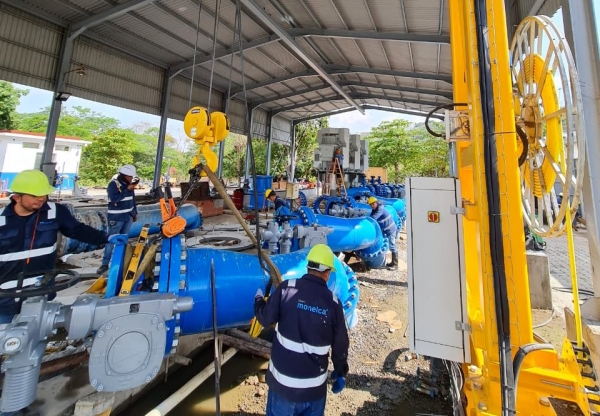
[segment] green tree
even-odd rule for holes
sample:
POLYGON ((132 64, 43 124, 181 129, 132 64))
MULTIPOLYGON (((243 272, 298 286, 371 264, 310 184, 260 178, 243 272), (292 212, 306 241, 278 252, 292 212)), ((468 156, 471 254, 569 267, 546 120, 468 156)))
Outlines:
POLYGON ((384 121, 379 126, 372 128, 369 137, 369 165, 372 166, 384 167, 393 172, 389 180, 399 183, 403 181, 406 177, 411 175, 418 171, 418 157, 420 154, 418 144, 409 134, 411 123, 405 120, 397 119, 392 121, 384 121))
POLYGON ((17 115, 16 110, 21 98, 29 93, 29 90, 17 89, 10 82, 0 81, 0 130, 12 130, 18 128, 17 121, 17 115))
POLYGON ((122 164, 134 163, 133 150, 135 146, 135 133, 127 129, 112 129, 92 138, 92 143, 83 149, 80 167, 80 175, 82 178, 82 183, 86 185, 106 185, 122 164))
POLYGON ((317 140, 317 133, 319 129, 325 128, 329 128, 329 121, 328 117, 324 117, 317 119, 311 120, 300 123, 296 126, 296 145, 293 154, 294 160, 296 161, 295 178, 305 177, 309 177, 313 169, 314 152, 318 145, 317 140))
MULTIPOLYGON (((372 129, 371 133, 368 138, 370 142, 369 154, 371 166, 385 167, 393 172, 389 177, 390 181, 403 182, 407 176, 432 176, 441 177, 449 175, 448 154, 448 146, 444 140, 430 135, 427 131, 423 123, 412 124, 404 120, 397 119, 392 121, 387 121, 372 129)), ((437 122, 431 122, 430 126, 434 132, 442 131, 443 126, 437 122)))
MULTIPOLYGON (((235 178, 236 183, 245 173, 246 137, 238 134, 230 133, 225 140, 225 152, 223 160, 222 172, 222 176, 226 178, 235 178)), ((253 142, 254 145, 257 142, 253 142)))
MULTIPOLYGON (((120 128, 119 120, 113 118, 104 116, 99 113, 87 108, 76 106, 71 109, 63 109, 59 122, 57 130, 57 135, 79 137, 85 140, 90 140, 110 130, 120 128)), ((48 107, 38 112, 32 113, 19 114, 17 118, 17 129, 30 132, 46 132, 50 109, 48 107)))

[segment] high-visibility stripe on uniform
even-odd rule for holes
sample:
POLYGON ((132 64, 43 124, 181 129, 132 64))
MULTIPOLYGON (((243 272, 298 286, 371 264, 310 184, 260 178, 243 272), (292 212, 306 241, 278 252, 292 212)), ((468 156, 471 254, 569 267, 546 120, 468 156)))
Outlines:
POLYGON ((296 280, 298 279, 289 279, 288 281, 287 279, 288 285, 288 287, 295 287, 296 285, 296 280))
POLYGON ((298 353, 307 353, 311 354, 324 355, 328 354, 331 345, 321 346, 315 346, 305 343, 300 343, 289 339, 285 337, 279 332, 277 323, 275 330, 277 334, 277 338, 279 342, 282 346, 288 350, 298 353))
POLYGON ((47 219, 55 219, 56 217, 56 204, 52 202, 47 202, 49 209, 47 215, 47 219))
MULTIPOLYGON (((39 277, 34 277, 23 279, 22 284, 22 288, 35 285, 39 282, 42 276, 37 276, 39 277)), ((18 280, 11 280, 0 284, 0 289, 5 289, 3 290, 15 288, 17 287, 18 280)))
POLYGON ((112 214, 119 214, 131 212, 133 209, 133 207, 130 207, 130 208, 119 210, 107 210, 107 213, 112 214))
POLYGON ((277 382, 287 387, 294 388, 311 388, 320 386, 326 382, 327 378, 327 374, 326 370, 322 375, 312 378, 295 378, 287 376, 281 373, 276 369, 271 360, 269 362, 269 371, 273 376, 277 382))
POLYGON ((6 225, 6 217, 2 216, 0 216, 0 226, 2 226, 6 225))
POLYGON ((57 247, 56 242, 53 246, 17 252, 4 254, 0 255, 0 261, 5 262, 12 261, 21 260, 29 258, 38 257, 54 253, 57 247))
POLYGON ((120 200, 122 201, 128 201, 133 200, 133 197, 131 196, 127 196, 129 197, 125 197, 120 200))

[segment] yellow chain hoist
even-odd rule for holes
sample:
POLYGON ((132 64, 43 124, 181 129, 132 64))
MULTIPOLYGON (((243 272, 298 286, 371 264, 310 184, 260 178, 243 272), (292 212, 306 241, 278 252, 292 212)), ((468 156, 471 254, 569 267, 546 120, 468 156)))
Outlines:
MULTIPOLYGON (((184 119, 184 130, 187 136, 193 139, 200 147, 198 154, 194 158, 193 163, 194 167, 200 163, 200 153, 206 160, 206 164, 213 172, 217 170, 218 164, 218 157, 210 148, 220 142, 228 135, 230 128, 230 121, 228 117, 225 113, 219 111, 215 111, 209 114, 206 108, 199 106, 194 106, 189 110, 184 119)), ((205 171, 200 174, 206 176, 205 171)))

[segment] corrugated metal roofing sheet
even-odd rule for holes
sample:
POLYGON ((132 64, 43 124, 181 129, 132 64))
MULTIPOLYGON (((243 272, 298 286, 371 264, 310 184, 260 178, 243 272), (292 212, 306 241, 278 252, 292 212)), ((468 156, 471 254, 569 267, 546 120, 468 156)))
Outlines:
POLYGON ((45 89, 52 88, 62 37, 62 29, 35 18, 31 18, 24 13, 1 4, 0 5, 0 49, 2 57, 0 61, 0 79, 6 80, 45 89))
POLYGON ((20 0, 39 9, 47 12, 55 16, 57 16, 69 21, 73 21, 84 18, 86 15, 79 11, 78 11, 76 7, 67 7, 64 5, 54 1, 42 0, 20 0))
MULTIPOLYGON (((270 0, 254 0, 284 28, 312 28, 447 35, 449 31, 448 0, 399 1, 395 0, 277 0, 281 7, 275 7, 270 0)), ((156 0, 90 30, 94 35, 117 47, 125 46, 152 60, 176 64, 193 59, 198 4, 202 0, 156 0)), ((445 44, 313 36, 296 39, 297 44, 318 64, 351 65, 376 69, 451 74, 450 47, 445 44)), ((74 59, 83 61, 97 72, 97 77, 71 81, 81 94, 121 103, 128 108, 136 107, 155 113, 158 105, 156 93, 161 90, 163 69, 141 64, 136 58, 130 60, 119 54, 112 54, 92 42, 84 41, 77 49, 74 59), (113 85, 107 85, 107 79, 113 79, 113 85), (128 73, 136 67, 137 74, 128 73)), ((0 47, 7 52, 0 60, 2 76, 50 88, 62 31, 55 28, 46 34, 41 34, 39 27, 26 30, 0 23, 0 47), (30 62, 26 65, 15 58, 18 53, 30 62), (15 39, 5 39, 7 30, 15 39)), ((292 103, 305 104, 302 108, 286 112, 289 117, 348 107, 342 99, 331 103, 310 104, 335 95, 330 88, 305 93, 278 100, 277 96, 307 90, 325 81, 313 75, 284 81, 251 90, 249 96, 250 101, 272 100, 265 108, 290 107, 292 103)), ((333 76, 338 80, 382 84, 383 89, 350 84, 343 88, 361 95, 388 96, 399 101, 403 98, 435 102, 444 100, 430 94, 385 89, 385 85, 425 89, 451 91, 451 85, 441 81, 365 73, 346 73, 333 76)), ((290 73, 301 74, 309 67, 278 41, 244 52, 247 83, 262 83, 290 73)), ((44 13, 51 14, 67 21, 77 21, 108 8, 106 0, 20 0, 44 13)), ((234 1, 222 1, 217 50, 231 48, 235 10, 234 1)), ((205 59, 212 49, 210 35, 213 29, 215 1, 202 1, 201 27, 206 35, 200 35, 198 56, 205 59)), ((243 13, 243 42, 253 41, 270 35, 270 31, 253 16, 243 13)), ((178 79, 173 85, 172 114, 180 118, 187 110, 185 81, 178 79)), ((226 56, 215 63, 215 85, 224 90, 229 83, 230 57, 226 56)), ((244 132, 243 103, 234 100, 230 107, 233 129, 244 132)), ((242 83, 240 58, 236 56, 233 61, 232 86, 237 89, 242 83)), ((195 78, 208 82, 210 62, 196 68, 195 78)), ((552 14, 558 6, 560 0, 546 0, 541 12, 552 14)), ((193 100, 206 100, 206 87, 196 86, 193 100)), ((519 12, 530 10, 535 0, 519 0, 519 12)), ((383 105, 405 106, 394 101, 370 99, 383 105)), ((188 69, 181 74, 190 77, 192 71, 188 69)), ((418 105, 408 104, 408 108, 422 108, 418 105)), ((34 18, 30 16, 25 21, 32 24, 34 18)), ((213 94, 219 101, 223 94, 213 94)), ((128 0, 111 1, 122 3, 128 0)))

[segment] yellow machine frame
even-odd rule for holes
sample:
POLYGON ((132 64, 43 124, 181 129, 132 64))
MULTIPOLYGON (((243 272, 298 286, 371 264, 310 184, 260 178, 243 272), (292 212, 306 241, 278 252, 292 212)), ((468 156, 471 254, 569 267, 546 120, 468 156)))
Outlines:
MULTIPOLYGON (((466 415, 526 414, 531 415, 556 415, 550 401, 554 398, 576 403, 584 414, 590 414, 590 407, 574 351, 569 340, 565 341, 560 357, 555 350, 540 350, 529 353, 522 364, 517 386, 516 409, 503 409, 499 346, 494 305, 495 297, 490 239, 490 229, 484 154, 484 133, 482 99, 480 92, 478 45, 475 15, 475 0, 449 0, 454 99, 455 103, 468 103, 471 142, 457 142, 457 163, 465 213, 463 217, 468 308, 471 331, 472 363, 462 365, 465 381, 463 392, 466 398, 466 415)), ((510 316, 511 347, 513 359, 520 347, 534 343, 523 226, 515 118, 504 0, 487 0, 488 35, 494 103, 495 129, 501 211, 501 223, 507 296, 510 316)))

